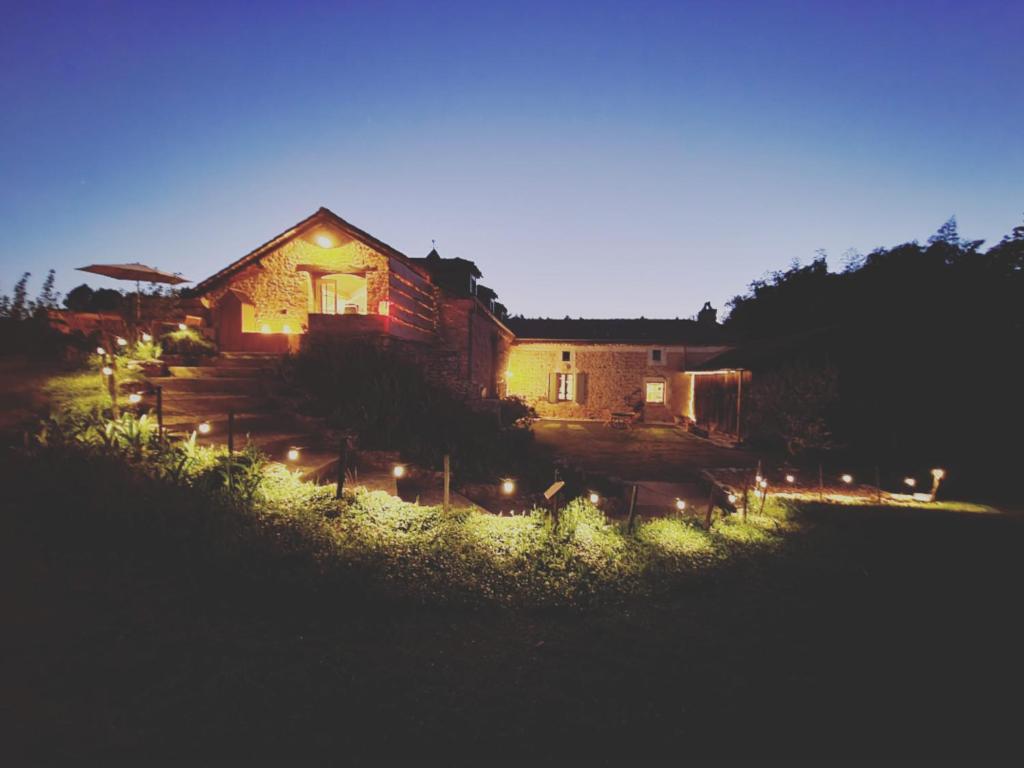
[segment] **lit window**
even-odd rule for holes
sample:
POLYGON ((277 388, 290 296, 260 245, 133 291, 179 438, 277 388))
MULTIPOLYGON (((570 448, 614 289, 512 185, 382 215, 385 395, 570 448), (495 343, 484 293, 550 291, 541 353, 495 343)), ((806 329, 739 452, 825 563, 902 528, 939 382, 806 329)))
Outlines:
POLYGON ((661 404, 665 402, 665 383, 662 381, 648 381, 645 386, 645 402, 655 404, 661 404))
POLYGON ((557 401, 572 401, 574 398, 574 374, 569 374, 559 373, 557 376, 557 401))

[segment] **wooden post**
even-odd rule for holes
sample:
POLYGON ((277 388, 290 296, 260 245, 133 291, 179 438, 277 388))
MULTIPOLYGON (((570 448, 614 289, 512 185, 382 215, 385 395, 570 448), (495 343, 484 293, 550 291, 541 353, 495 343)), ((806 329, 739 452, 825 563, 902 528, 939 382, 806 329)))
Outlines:
POLYGON ((112 372, 107 379, 107 384, 112 406, 111 405, 113 419, 118 419, 120 415, 117 394, 116 371, 112 358, 110 367, 112 372))
POLYGON ((819 462, 819 500, 824 502, 824 495, 823 472, 823 468, 821 462, 819 462))
POLYGON ((763 510, 765 505, 768 489, 767 481, 765 479, 765 485, 761 487, 761 501, 759 509, 759 515, 763 515, 763 510))
POLYGON ((234 454, 234 417, 235 415, 233 410, 229 410, 228 415, 228 427, 227 444, 229 456, 234 454))
POLYGON ((634 531, 638 490, 638 485, 632 484, 629 506, 628 520, 627 529, 631 534, 634 531))
POLYGON ((875 471, 875 475, 877 498, 877 502, 879 505, 882 504, 882 491, 880 483, 880 471, 878 466, 876 464, 875 471))
POLYGON ((340 441, 339 454, 337 473, 337 478, 336 499, 342 499, 347 470, 348 456, 348 441, 347 436, 343 436, 340 441))
POLYGON ((705 529, 710 530, 714 505, 715 486, 713 482, 710 482, 710 489, 706 513, 705 520, 705 529))
MULTIPOLYGON (((749 504, 749 485, 745 483, 743 493, 743 504, 742 521, 745 523, 747 520, 747 512, 749 504)), ((757 488, 759 488, 759 483, 755 487, 755 495, 757 492, 757 488)))
POLYGON ((158 428, 158 433, 162 441, 164 437, 163 414, 163 389, 161 384, 156 387, 156 404, 158 428))
POLYGON ((443 490, 443 513, 448 514, 450 507, 450 481, 451 477, 450 468, 450 455, 446 453, 443 458, 444 481, 443 490))

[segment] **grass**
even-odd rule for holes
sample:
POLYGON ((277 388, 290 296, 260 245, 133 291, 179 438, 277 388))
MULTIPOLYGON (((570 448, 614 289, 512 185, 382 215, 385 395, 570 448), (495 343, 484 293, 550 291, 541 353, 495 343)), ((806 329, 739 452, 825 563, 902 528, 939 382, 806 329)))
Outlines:
MULTIPOLYGON (((81 414, 107 411, 111 406, 111 399, 97 358, 89 368, 55 375, 48 378, 42 388, 44 393, 50 401, 52 410, 57 413, 77 413, 81 414)), ((124 367, 118 367, 116 374, 119 389, 143 380, 140 372, 124 367)), ((127 403, 121 402, 122 407, 127 403)))

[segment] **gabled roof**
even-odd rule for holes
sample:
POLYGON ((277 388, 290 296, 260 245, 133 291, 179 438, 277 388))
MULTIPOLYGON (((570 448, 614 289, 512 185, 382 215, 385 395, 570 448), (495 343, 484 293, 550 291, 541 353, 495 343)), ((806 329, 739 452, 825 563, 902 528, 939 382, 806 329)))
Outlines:
POLYGON ((475 262, 459 257, 446 258, 441 256, 434 247, 426 257, 409 259, 414 263, 419 265, 434 273, 446 273, 466 271, 478 278, 483 277, 475 262))
POLYGON ((522 340, 543 340, 632 343, 656 343, 671 344, 716 345, 728 343, 727 335, 719 324, 703 324, 692 320, 670 319, 557 319, 512 317, 505 321, 509 328, 522 340))
POLYGON ((257 262, 264 256, 298 236, 320 225, 329 224, 343 231, 356 240, 386 255, 397 259, 410 267, 414 266, 412 260, 404 254, 343 219, 324 206, 314 213, 199 283, 189 290, 189 294, 200 295, 209 291, 237 272, 253 263, 257 262))

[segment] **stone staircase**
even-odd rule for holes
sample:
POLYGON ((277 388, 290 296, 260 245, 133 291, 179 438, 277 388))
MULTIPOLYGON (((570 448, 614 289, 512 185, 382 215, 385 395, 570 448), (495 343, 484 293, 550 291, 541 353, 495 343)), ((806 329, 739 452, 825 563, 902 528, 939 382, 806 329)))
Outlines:
MULTIPOLYGON (((204 365, 168 365, 168 375, 148 379, 152 388, 162 387, 164 428, 173 437, 186 437, 196 430, 199 444, 227 446, 229 413, 234 413, 234 446, 241 451, 250 440, 270 459, 299 472, 303 480, 327 483, 336 482, 340 446, 331 443, 320 420, 303 416, 290 410, 283 382, 280 375, 281 355, 268 353, 224 353, 204 365), (199 424, 209 424, 206 434, 198 434, 199 424), (291 449, 298 449, 297 459, 288 458, 291 449)), ((355 472, 357 485, 397 495, 396 483, 387 466, 377 466, 360 455, 358 465, 354 460, 350 470, 355 472)), ((149 405, 155 405, 155 396, 149 405)))

